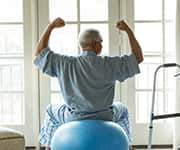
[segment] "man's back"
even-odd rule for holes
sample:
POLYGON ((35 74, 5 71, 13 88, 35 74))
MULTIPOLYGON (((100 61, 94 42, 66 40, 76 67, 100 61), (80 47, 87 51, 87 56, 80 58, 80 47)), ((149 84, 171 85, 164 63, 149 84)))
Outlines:
POLYGON ((81 112, 86 113, 97 112, 107 110, 110 108, 113 102, 114 95, 115 81, 116 80, 122 81, 130 77, 139 72, 138 64, 134 55, 125 56, 121 57, 103 57, 97 56, 95 52, 91 51, 83 51, 82 55, 78 57, 70 57, 53 53, 49 48, 45 48, 35 60, 35 64, 45 73, 51 76, 54 76, 58 78, 61 89, 66 105, 75 112, 81 112))
POLYGON ((73 59, 72 62, 66 63, 65 62, 62 69, 61 67, 62 76, 60 76, 59 80, 63 94, 64 97, 66 102, 73 110, 81 112, 93 112, 100 111, 106 109, 110 109, 108 108, 112 105, 114 94, 114 90, 115 80, 113 80, 113 76, 112 69, 109 65, 105 58, 98 56, 93 52, 88 51, 84 51, 82 55, 73 59))

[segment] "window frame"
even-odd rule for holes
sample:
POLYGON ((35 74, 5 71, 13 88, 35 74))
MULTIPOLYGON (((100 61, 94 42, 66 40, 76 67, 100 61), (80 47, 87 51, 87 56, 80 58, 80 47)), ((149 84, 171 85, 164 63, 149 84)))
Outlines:
MULTIPOLYGON (((153 55, 153 54, 144 53, 144 59, 149 58, 154 58, 159 57, 162 59, 158 62, 160 63, 155 63, 156 66, 157 66, 161 64, 167 63, 166 58, 170 54, 166 53, 166 49, 165 40, 166 36, 165 27, 167 23, 174 23, 174 21, 172 20, 166 20, 165 15, 165 0, 162 0, 162 20, 134 20, 135 27, 137 25, 135 24, 148 23, 160 23, 162 27, 162 48, 161 52, 159 51, 158 53, 153 55)), ((164 113, 169 113, 167 112, 168 106, 167 107, 168 100, 166 97, 167 97, 166 92, 169 92, 173 90, 171 89, 169 89, 166 84, 166 71, 168 71, 164 69, 162 72, 163 76, 163 83, 162 88, 156 88, 156 93, 158 92, 162 92, 163 98, 165 101, 163 105, 163 109, 164 113)), ((136 90, 136 92, 152 92, 152 87, 148 88, 135 88, 136 90)), ((173 53, 175 54, 170 56, 174 58, 174 63, 176 60, 175 53, 173 53)), ((158 103, 157 104, 157 113, 159 109, 160 111, 160 106, 158 106, 158 103)), ((156 101, 157 103, 158 101, 158 97, 156 94, 156 101)), ((149 63, 150 62, 146 63, 143 64, 155 64, 153 63, 149 63)), ((145 124, 149 122, 149 118, 147 121, 148 122, 144 122, 145 124)), ((144 123, 142 122, 138 122, 138 120, 135 120, 139 123, 144 123)), ((175 94, 175 88, 174 91, 174 96, 175 94)), ((156 82, 157 86, 159 85, 156 82)), ((151 99, 150 100, 151 102, 151 99)), ((149 110, 150 112, 150 109, 149 110)), ((150 114, 149 115, 150 117, 150 114)))
MULTIPOLYGON (((109 25, 108 27, 109 31, 109 49, 112 49, 109 52, 110 55, 114 55, 119 54, 119 45, 117 45, 119 42, 119 34, 116 28, 115 27, 115 23, 119 17, 119 1, 117 0, 112 1, 108 0, 109 12, 108 17, 109 15, 110 20, 106 21, 80 21, 80 13, 78 10, 78 17, 77 21, 67 21, 67 24, 77 24, 78 26, 78 33, 80 30, 80 25, 83 24, 93 24, 95 23, 102 24, 100 23, 104 24, 108 23, 109 25)), ((40 110, 41 118, 40 120, 41 124, 43 123, 45 112, 47 106, 50 102, 51 97, 51 93, 54 93, 59 94, 59 91, 50 91, 49 89, 51 88, 51 84, 48 76, 41 73, 40 74, 40 110)), ((40 36, 43 31, 44 28, 45 30, 45 24, 46 26, 49 22, 49 18, 46 16, 49 16, 49 11, 48 0, 39 0, 39 3, 43 2, 42 6, 40 3, 39 6, 39 16, 41 16, 39 19, 40 24, 39 25, 40 36)), ((120 87, 121 86, 117 85, 115 98, 116 100, 120 100, 120 87)), ((78 5, 78 9, 80 5, 80 0, 77 0, 78 5)))
MULTIPOLYGON (((122 86, 122 98, 127 100, 126 104, 127 103, 129 110, 131 126, 132 132, 133 144, 138 145, 143 145, 148 142, 148 126, 149 122, 144 124, 140 123, 140 124, 136 122, 136 103, 135 99, 136 91, 136 78, 129 80, 124 84, 122 86), (132 93, 131 95, 127 93, 132 93)), ((172 124, 171 124, 167 122, 165 123, 155 123, 154 126, 153 139, 152 143, 155 144, 162 144, 173 143, 173 141, 172 137, 173 131, 172 124)), ((131 25, 132 29, 135 29, 134 16, 134 6, 135 0, 128 0, 124 3, 126 3, 126 15, 128 19, 128 21, 131 25)))
POLYGON ((32 62, 33 56, 33 52, 32 50, 34 46, 37 41, 36 39, 37 35, 36 28, 37 30, 37 23, 36 19, 37 13, 37 1, 35 0, 22 0, 23 14, 23 23, 22 21, 23 29, 23 42, 24 40, 23 46, 24 54, 16 57, 17 58, 23 59, 24 65, 24 90, 20 92, 23 92, 24 100, 23 104, 24 106, 23 115, 24 119, 23 124, 17 125, 19 124, 7 124, 1 125, 12 129, 13 129, 17 130, 23 133, 25 137, 25 145, 28 146, 38 146, 39 122, 39 108, 38 95, 36 92, 37 90, 36 85, 37 73, 35 69, 34 70, 32 62))

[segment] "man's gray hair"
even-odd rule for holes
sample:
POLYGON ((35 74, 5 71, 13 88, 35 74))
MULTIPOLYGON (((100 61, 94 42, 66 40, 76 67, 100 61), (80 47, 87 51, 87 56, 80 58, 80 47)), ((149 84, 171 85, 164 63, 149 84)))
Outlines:
POLYGON ((79 38, 79 44, 82 49, 85 48, 93 42, 91 41, 101 41, 102 39, 102 38, 98 30, 94 29, 87 29, 85 30, 81 32, 80 31, 79 38))

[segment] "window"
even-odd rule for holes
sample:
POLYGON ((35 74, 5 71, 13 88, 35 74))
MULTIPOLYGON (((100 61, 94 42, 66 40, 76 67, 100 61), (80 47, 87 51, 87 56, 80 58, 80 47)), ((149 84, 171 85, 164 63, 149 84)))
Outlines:
MULTIPOLYGON (((35 44, 35 35, 32 39, 33 32, 33 24, 31 16, 31 0, 5 0, 0 0, 1 5, 0 6, 0 125, 8 127, 17 130, 21 131, 24 135, 26 140, 26 146, 33 145, 37 145, 38 119, 38 112, 37 110, 38 104, 35 91, 37 91, 35 80, 37 76, 35 73, 33 75, 32 60, 32 49, 33 41, 35 44)), ((36 7, 34 2, 34 4, 32 8, 36 7)))
POLYGON ((0 0, 1 5, 0 6, 0 125, 6 124, 11 125, 20 125, 24 124, 24 49, 23 26, 23 0, 0 0))
MULTIPOLYGON (((52 33, 52 37, 50 41, 50 47, 55 51, 59 53, 68 55, 72 55, 76 56, 79 55, 80 51, 78 47, 78 40, 77 42, 78 34, 79 32, 87 28, 95 28, 99 30, 103 37, 103 50, 102 55, 108 55, 109 47, 109 21, 108 14, 109 16, 108 4, 108 0, 97 0, 99 1, 93 0, 89 1, 79 0, 52 0, 54 1, 49 1, 49 11, 50 21, 51 21, 57 17, 61 16, 66 22, 66 26, 65 27, 60 29, 55 29, 59 31, 57 31, 52 33), (96 5, 93 4, 96 3, 96 5)), ((60 91, 58 83, 56 79, 51 79, 51 103, 63 103, 63 98, 61 94, 60 96, 60 91)))
MULTIPOLYGON (((150 114, 152 96, 153 78, 154 72, 158 65, 165 63, 169 63, 176 62, 175 43, 175 11, 176 9, 175 4, 175 0, 153 0, 149 1, 145 0, 134 0, 135 8, 134 20, 135 26, 135 32, 138 39, 141 44, 143 50, 144 56, 144 61, 141 66, 141 73, 136 79, 136 123, 148 123, 150 114)), ((175 69, 168 68, 163 70, 163 69, 158 72, 157 81, 155 104, 155 114, 163 114, 172 112, 174 110, 175 94, 175 80, 173 76, 175 73, 175 69)))

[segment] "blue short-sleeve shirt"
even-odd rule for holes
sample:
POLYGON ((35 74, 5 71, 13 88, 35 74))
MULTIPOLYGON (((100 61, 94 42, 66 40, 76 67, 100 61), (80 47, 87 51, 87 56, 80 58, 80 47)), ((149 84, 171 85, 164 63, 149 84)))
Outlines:
POLYGON ((36 58, 35 57, 34 63, 42 72, 47 74, 53 77, 57 77, 59 82, 62 94, 66 105, 73 110, 79 112, 94 112, 108 109, 112 105, 114 96, 115 82, 116 80, 123 81, 130 77, 132 77, 136 74, 140 72, 138 64, 136 58, 134 54, 126 55, 119 57, 118 56, 114 57, 105 57, 97 56, 95 52, 91 51, 83 51, 81 55, 77 57, 68 56, 57 54, 50 50, 50 48, 44 48, 36 58))

